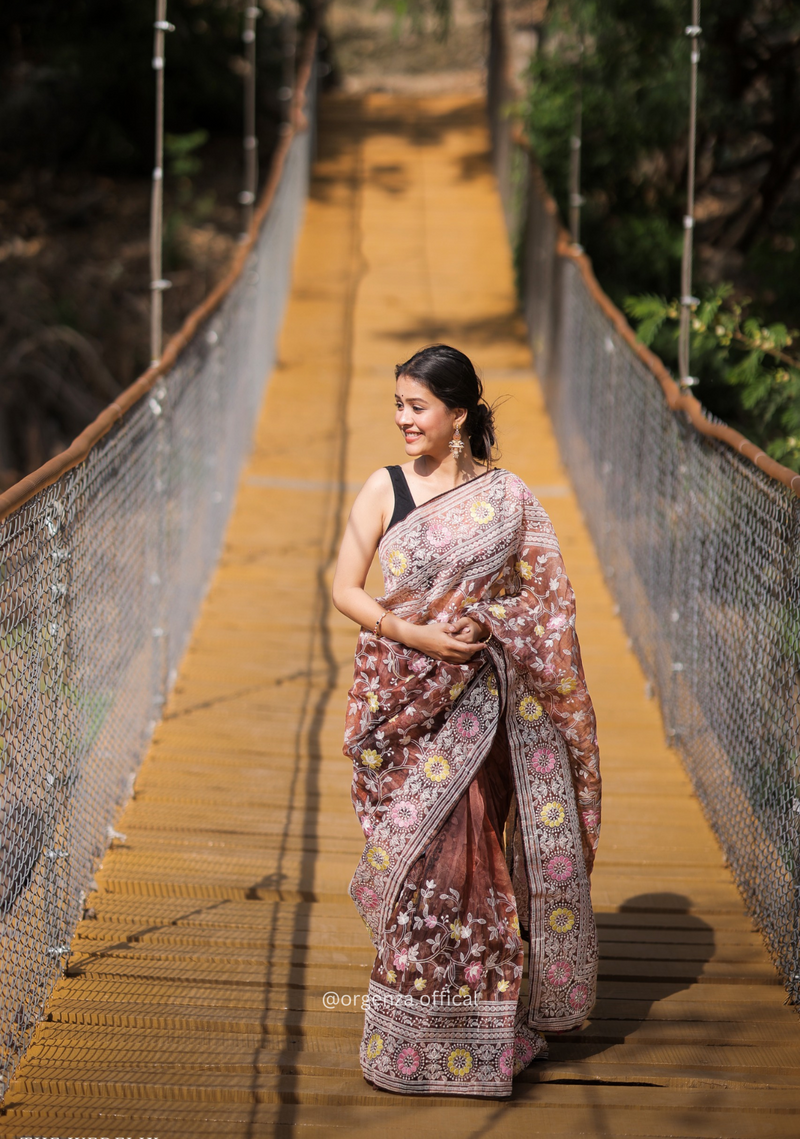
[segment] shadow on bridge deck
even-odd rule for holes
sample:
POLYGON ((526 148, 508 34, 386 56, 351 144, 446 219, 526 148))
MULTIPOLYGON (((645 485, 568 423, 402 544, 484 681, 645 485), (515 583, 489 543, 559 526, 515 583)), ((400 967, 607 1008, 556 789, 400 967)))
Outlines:
POLYGON ((221 561, 167 711, 119 827, 128 837, 105 857, 91 917, 79 926, 68 968, 7 1098, 1 1134, 202 1136, 506 1134, 621 1136, 791 1137, 800 1133, 800 1025, 750 923, 678 759, 664 744, 659 717, 620 624, 556 451, 514 301, 510 258, 489 164, 481 103, 460 95, 419 100, 373 95, 330 98, 322 110, 321 148, 278 365, 269 387, 221 561), (343 518, 357 486, 374 467, 403 458, 392 420, 392 365, 438 336, 456 342, 483 368, 491 396, 508 396, 500 414, 504 463, 527 480, 553 515, 578 597, 585 662, 599 717, 606 789, 605 827, 594 887, 602 938, 601 995, 590 1022, 552 1044, 552 1059, 525 1072, 508 1102, 399 1098, 373 1089, 361 1079, 356 1050, 372 949, 345 891, 362 843, 349 801, 350 767, 341 755, 341 727, 355 631, 330 608, 329 577, 343 518), (339 1007, 324 1009, 327 991, 339 993, 339 1007))

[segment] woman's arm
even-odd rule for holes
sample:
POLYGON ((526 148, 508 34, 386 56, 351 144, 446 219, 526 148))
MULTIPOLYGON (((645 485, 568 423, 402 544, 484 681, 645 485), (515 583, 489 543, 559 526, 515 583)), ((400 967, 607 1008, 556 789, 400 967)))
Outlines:
POLYGON ((434 658, 454 663, 467 663, 482 646, 478 641, 465 639, 465 618, 456 623, 436 623, 417 625, 386 612, 363 588, 392 506, 393 497, 390 477, 384 468, 370 476, 354 502, 342 541, 333 583, 332 596, 334 604, 339 611, 366 629, 372 630, 381 616, 380 634, 434 658))

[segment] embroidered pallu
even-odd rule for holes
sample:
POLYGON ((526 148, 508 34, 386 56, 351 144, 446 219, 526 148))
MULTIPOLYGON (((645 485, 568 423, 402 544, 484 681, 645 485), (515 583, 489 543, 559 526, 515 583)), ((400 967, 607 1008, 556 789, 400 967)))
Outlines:
POLYGON ((564 1031, 582 1023, 595 1001, 597 946, 588 879, 599 833, 600 783, 595 717, 586 687, 575 628, 574 598, 551 521, 519 477, 497 468, 418 507, 383 536, 378 551, 385 587, 383 608, 419 625, 471 615, 491 630, 491 640, 465 665, 437 661, 396 642, 361 631, 346 719, 345 752, 354 762, 352 798, 367 843, 349 889, 377 950, 366 1003, 361 1062, 365 1077, 382 1088, 409 1093, 509 1095, 513 1076, 546 1049, 540 1029, 564 1031), (527 992, 523 994, 524 942, 529 943, 527 992))

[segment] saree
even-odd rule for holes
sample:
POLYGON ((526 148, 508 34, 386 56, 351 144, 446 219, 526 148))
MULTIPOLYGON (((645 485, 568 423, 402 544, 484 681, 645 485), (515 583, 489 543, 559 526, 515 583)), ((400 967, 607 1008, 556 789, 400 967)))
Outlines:
POLYGON ((552 524, 538 501, 516 475, 495 468, 417 507, 384 535, 377 549, 385 584, 384 609, 412 623, 448 622, 467 614, 492 632, 486 645, 465 665, 441 662, 389 639, 361 630, 346 714, 344 753, 353 760, 352 800, 367 843, 349 889, 377 951, 367 994, 360 1060, 366 1079, 396 1093, 509 1096, 513 1077, 547 1049, 539 1030, 565 1031, 582 1023, 595 1001, 598 945, 588 883, 600 825, 600 780, 595 718, 584 678, 575 626, 574 598, 552 524), (523 992, 524 942, 528 943, 527 993, 523 992))

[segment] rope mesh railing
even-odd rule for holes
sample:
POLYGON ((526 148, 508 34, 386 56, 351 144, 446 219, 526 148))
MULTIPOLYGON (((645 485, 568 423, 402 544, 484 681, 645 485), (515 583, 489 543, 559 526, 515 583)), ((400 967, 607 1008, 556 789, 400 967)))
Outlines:
MULTIPOLYGON (((267 213, 240 274, 167 371, 89 451, 85 458, 15 509, 0 524, 0 957, 2 964, 0 1003, 1 1076, 4 1090, 59 975, 93 875, 110 841, 123 838, 112 829, 116 809, 129 798, 136 769, 160 714, 218 555, 241 465, 248 452, 264 382, 273 364, 281 317, 288 294, 295 239, 306 198, 313 131, 296 132, 282 155, 282 170, 267 213)), ((314 82, 308 81, 304 116, 314 125, 314 82)))
POLYGON ((679 397, 692 419, 669 403, 670 377, 638 346, 623 319, 597 285, 586 260, 572 250, 534 160, 507 110, 516 94, 507 70, 507 35, 499 1, 495 0, 492 27, 502 29, 490 60, 489 107, 499 182, 517 255, 521 297, 538 372, 566 464, 631 640, 659 700, 668 737, 681 755, 750 910, 785 980, 792 1002, 800 1002, 800 505, 792 473, 771 463, 774 478, 754 464, 769 462, 750 444, 729 445, 707 434, 716 431, 736 444, 736 435, 706 414, 704 421, 692 396, 679 397))

